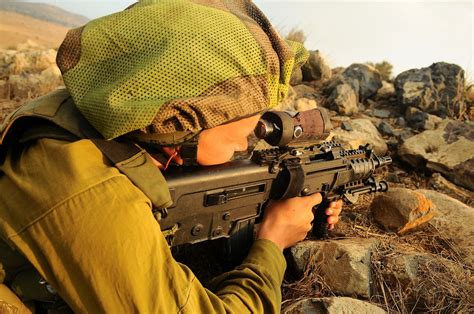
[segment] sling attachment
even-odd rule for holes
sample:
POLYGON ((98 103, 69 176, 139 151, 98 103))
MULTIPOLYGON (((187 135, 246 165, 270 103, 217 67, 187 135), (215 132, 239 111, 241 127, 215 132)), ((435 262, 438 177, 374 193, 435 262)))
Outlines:
POLYGON ((94 129, 91 127, 82 130, 86 135, 112 163, 136 185, 151 201, 155 208, 165 208, 171 206, 172 202, 167 186, 167 184, 161 172, 153 163, 147 152, 129 140, 117 141, 119 140, 106 140, 94 129))

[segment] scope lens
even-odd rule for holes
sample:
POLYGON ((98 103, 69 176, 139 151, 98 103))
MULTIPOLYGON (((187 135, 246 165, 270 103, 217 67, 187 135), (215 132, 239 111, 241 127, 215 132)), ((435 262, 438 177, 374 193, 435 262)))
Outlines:
POLYGON ((259 122, 258 122, 254 132, 255 132, 256 137, 260 139, 264 139, 272 134, 274 130, 274 125, 270 121, 264 120, 259 120, 259 122))

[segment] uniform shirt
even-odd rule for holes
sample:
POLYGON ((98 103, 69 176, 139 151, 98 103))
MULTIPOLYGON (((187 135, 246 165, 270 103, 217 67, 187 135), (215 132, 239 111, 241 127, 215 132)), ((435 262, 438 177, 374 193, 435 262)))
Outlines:
POLYGON ((52 287, 56 289, 76 313, 183 313, 244 312, 265 313, 279 312, 281 301, 281 285, 286 264, 280 249, 269 240, 257 240, 242 264, 234 270, 223 274, 213 281, 213 291, 204 288, 188 267, 175 261, 152 213, 150 200, 108 161, 90 140, 82 140, 72 143, 51 139, 41 139, 32 143, 10 150, 0 170, 0 236, 26 256, 52 287))

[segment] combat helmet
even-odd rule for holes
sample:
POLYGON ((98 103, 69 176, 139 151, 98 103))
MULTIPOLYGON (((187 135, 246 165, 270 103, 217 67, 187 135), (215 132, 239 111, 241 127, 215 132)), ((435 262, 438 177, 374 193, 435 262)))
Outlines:
POLYGON ((58 52, 57 61, 67 87, 77 107, 89 122, 108 140, 126 135, 144 142, 166 145, 179 144, 187 141, 202 130, 262 112, 274 106, 287 95, 292 70, 306 60, 308 53, 300 44, 283 40, 260 10, 251 1, 243 0, 230 1, 222 0, 149 0, 138 2, 124 11, 94 20, 82 27, 69 31, 58 52))

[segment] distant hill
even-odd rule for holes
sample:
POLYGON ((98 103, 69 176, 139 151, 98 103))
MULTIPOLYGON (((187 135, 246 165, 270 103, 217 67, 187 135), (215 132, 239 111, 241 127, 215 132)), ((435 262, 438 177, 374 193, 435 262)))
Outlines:
POLYGON ((19 14, 14 12, 0 11, 0 49, 15 49, 18 45, 30 40, 45 48, 58 48, 65 36, 68 30, 68 28, 64 26, 42 20, 36 19, 30 16, 19 14))
POLYGON ((31 3, 8 0, 0 0, 0 11, 14 12, 20 14, 30 16, 36 19, 54 23, 69 28, 74 28, 85 24, 88 20, 86 17, 72 13, 52 5, 40 3, 31 3))

